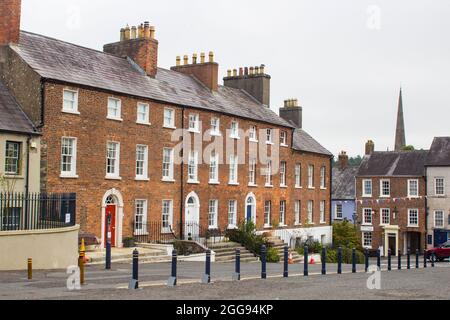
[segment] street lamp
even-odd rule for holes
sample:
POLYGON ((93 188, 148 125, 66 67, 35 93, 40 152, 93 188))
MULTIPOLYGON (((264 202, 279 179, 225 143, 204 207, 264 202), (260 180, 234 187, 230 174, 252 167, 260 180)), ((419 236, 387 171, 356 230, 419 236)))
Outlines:
POLYGON ((357 215, 356 211, 355 210, 352 216, 355 230, 356 230, 357 226, 358 213, 357 215))

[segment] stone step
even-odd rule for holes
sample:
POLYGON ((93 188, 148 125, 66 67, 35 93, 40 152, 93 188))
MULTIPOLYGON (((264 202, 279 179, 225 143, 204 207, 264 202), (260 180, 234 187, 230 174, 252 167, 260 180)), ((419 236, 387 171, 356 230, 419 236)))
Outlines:
POLYGON ((243 247, 230 247, 228 248, 209 248, 213 251, 217 253, 226 252, 235 252, 237 248, 241 250, 241 252, 247 250, 243 247))
MULTIPOLYGON (((235 257, 216 257, 216 262, 223 263, 229 262, 233 262, 235 261, 235 257)), ((257 257, 251 256, 253 257, 241 257, 240 261, 243 262, 258 262, 259 260, 259 258, 257 257)))
POLYGON ((218 249, 227 248, 241 247, 241 245, 237 243, 231 242, 221 242, 217 243, 208 243, 208 247, 212 250, 218 249))

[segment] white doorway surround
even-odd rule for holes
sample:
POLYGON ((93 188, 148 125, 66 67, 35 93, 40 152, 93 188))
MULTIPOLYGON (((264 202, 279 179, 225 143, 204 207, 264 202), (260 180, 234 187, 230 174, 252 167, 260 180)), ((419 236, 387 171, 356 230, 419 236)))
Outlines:
POLYGON ((123 220, 124 212, 123 214, 124 203, 122 195, 117 189, 114 188, 107 191, 104 195, 102 200, 101 219, 101 246, 103 249, 105 245, 104 241, 105 237, 105 226, 106 222, 105 220, 105 216, 106 207, 113 201, 116 206, 116 232, 115 236, 116 242, 116 247, 123 247, 122 240, 123 220))
POLYGON ((185 227, 184 236, 186 240, 190 237, 197 238, 200 232, 200 201, 198 196, 195 192, 191 192, 186 198, 185 209, 185 216, 184 223, 185 227))

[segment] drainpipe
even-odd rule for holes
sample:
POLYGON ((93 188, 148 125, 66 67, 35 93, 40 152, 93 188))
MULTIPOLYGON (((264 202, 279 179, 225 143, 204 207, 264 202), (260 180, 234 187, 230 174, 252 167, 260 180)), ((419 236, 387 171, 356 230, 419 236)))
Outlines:
POLYGON ((31 136, 30 134, 27 138, 26 147, 27 148, 26 155, 26 167, 25 176, 26 174, 25 181, 25 229, 29 228, 28 227, 29 219, 28 211, 29 205, 28 206, 29 190, 29 177, 30 157, 30 146, 31 136))
POLYGON ((183 106, 182 111, 182 146, 183 146, 181 152, 180 176, 180 219, 179 223, 180 231, 180 240, 183 239, 183 220, 184 198, 184 123, 185 109, 183 106))

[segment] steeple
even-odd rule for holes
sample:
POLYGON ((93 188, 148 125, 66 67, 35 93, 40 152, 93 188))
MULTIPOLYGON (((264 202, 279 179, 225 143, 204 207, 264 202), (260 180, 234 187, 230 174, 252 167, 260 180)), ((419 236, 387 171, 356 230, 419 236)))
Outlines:
POLYGON ((404 146, 406 146, 405 130, 404 121, 403 108, 402 89, 400 88, 399 102, 398 107, 397 124, 396 128, 395 147, 395 151, 401 151, 404 146))

